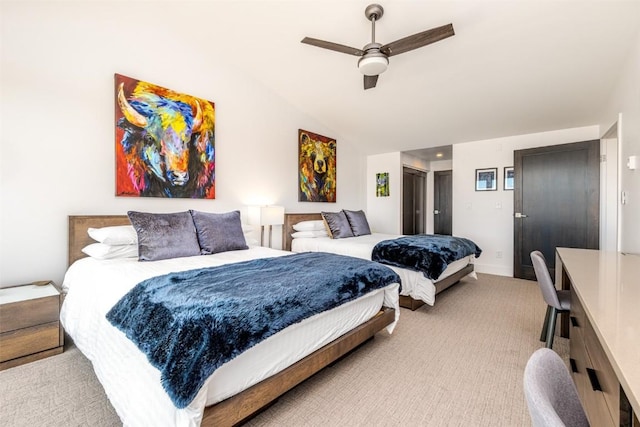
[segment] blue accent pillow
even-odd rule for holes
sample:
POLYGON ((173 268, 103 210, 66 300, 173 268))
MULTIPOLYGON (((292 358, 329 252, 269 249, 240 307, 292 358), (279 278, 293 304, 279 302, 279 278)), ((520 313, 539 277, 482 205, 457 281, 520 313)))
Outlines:
POLYGON ((128 216, 138 236, 138 261, 151 261, 181 257, 200 255, 200 248, 193 220, 189 212, 185 212, 161 214, 129 211, 128 216))
POLYGON ((223 214, 202 212, 190 210, 196 230, 201 254, 205 255, 234 250, 243 250, 248 249, 242 228, 240 211, 234 211, 223 214))
POLYGON ((343 210, 348 221, 351 229, 354 236, 370 235, 371 231, 365 213, 361 210, 357 211, 343 210))
POLYGON ((323 218, 328 230, 327 230, 331 238, 336 239, 350 237, 355 237, 352 231, 344 211, 339 212, 320 212, 323 218))

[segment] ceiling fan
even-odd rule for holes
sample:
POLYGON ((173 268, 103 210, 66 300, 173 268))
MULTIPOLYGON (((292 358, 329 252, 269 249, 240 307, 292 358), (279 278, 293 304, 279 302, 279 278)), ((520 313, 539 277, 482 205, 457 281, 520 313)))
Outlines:
POLYGON ((384 10, 380 4, 371 4, 365 8, 365 15, 372 24, 372 40, 361 49, 354 48, 339 44, 308 37, 306 37, 300 42, 339 52, 361 57, 358 61, 358 68, 364 76, 364 89, 375 88, 379 76, 387 69, 389 57, 419 48, 454 35, 453 25, 449 24, 424 31, 395 41, 384 45, 375 42, 375 22, 383 16, 384 10))

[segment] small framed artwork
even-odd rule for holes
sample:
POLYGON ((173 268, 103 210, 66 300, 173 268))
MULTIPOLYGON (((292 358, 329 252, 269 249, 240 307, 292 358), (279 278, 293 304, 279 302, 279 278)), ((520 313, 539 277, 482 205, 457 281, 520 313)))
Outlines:
POLYGON ((387 197, 390 195, 389 190, 389 172, 383 173, 376 173, 376 197, 387 197))
POLYGON ((497 190, 497 168, 487 168, 483 169, 476 169, 475 180, 475 191, 493 191, 497 190))
POLYGON ((504 184, 503 186, 504 190, 514 190, 514 167, 504 167, 504 184))

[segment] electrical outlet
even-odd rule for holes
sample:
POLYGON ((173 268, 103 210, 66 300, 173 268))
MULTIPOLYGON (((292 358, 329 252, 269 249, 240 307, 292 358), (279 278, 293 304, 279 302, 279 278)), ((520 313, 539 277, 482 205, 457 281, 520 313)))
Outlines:
POLYGON ((496 251, 496 259, 502 259, 503 255, 503 252, 501 251, 496 251))

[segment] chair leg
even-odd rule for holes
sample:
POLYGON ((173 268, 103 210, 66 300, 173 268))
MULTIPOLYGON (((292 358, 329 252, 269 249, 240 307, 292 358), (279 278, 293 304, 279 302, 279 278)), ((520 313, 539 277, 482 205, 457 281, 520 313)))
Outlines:
POLYGON ((554 338, 555 329, 557 316, 557 309, 553 307, 551 307, 551 311, 548 328, 547 332, 546 343, 546 347, 550 349, 552 349, 553 342, 554 338))
POLYGON ((548 305, 547 308, 540 337, 540 342, 545 342, 547 339, 547 330, 549 325, 549 321, 552 307, 548 305))

